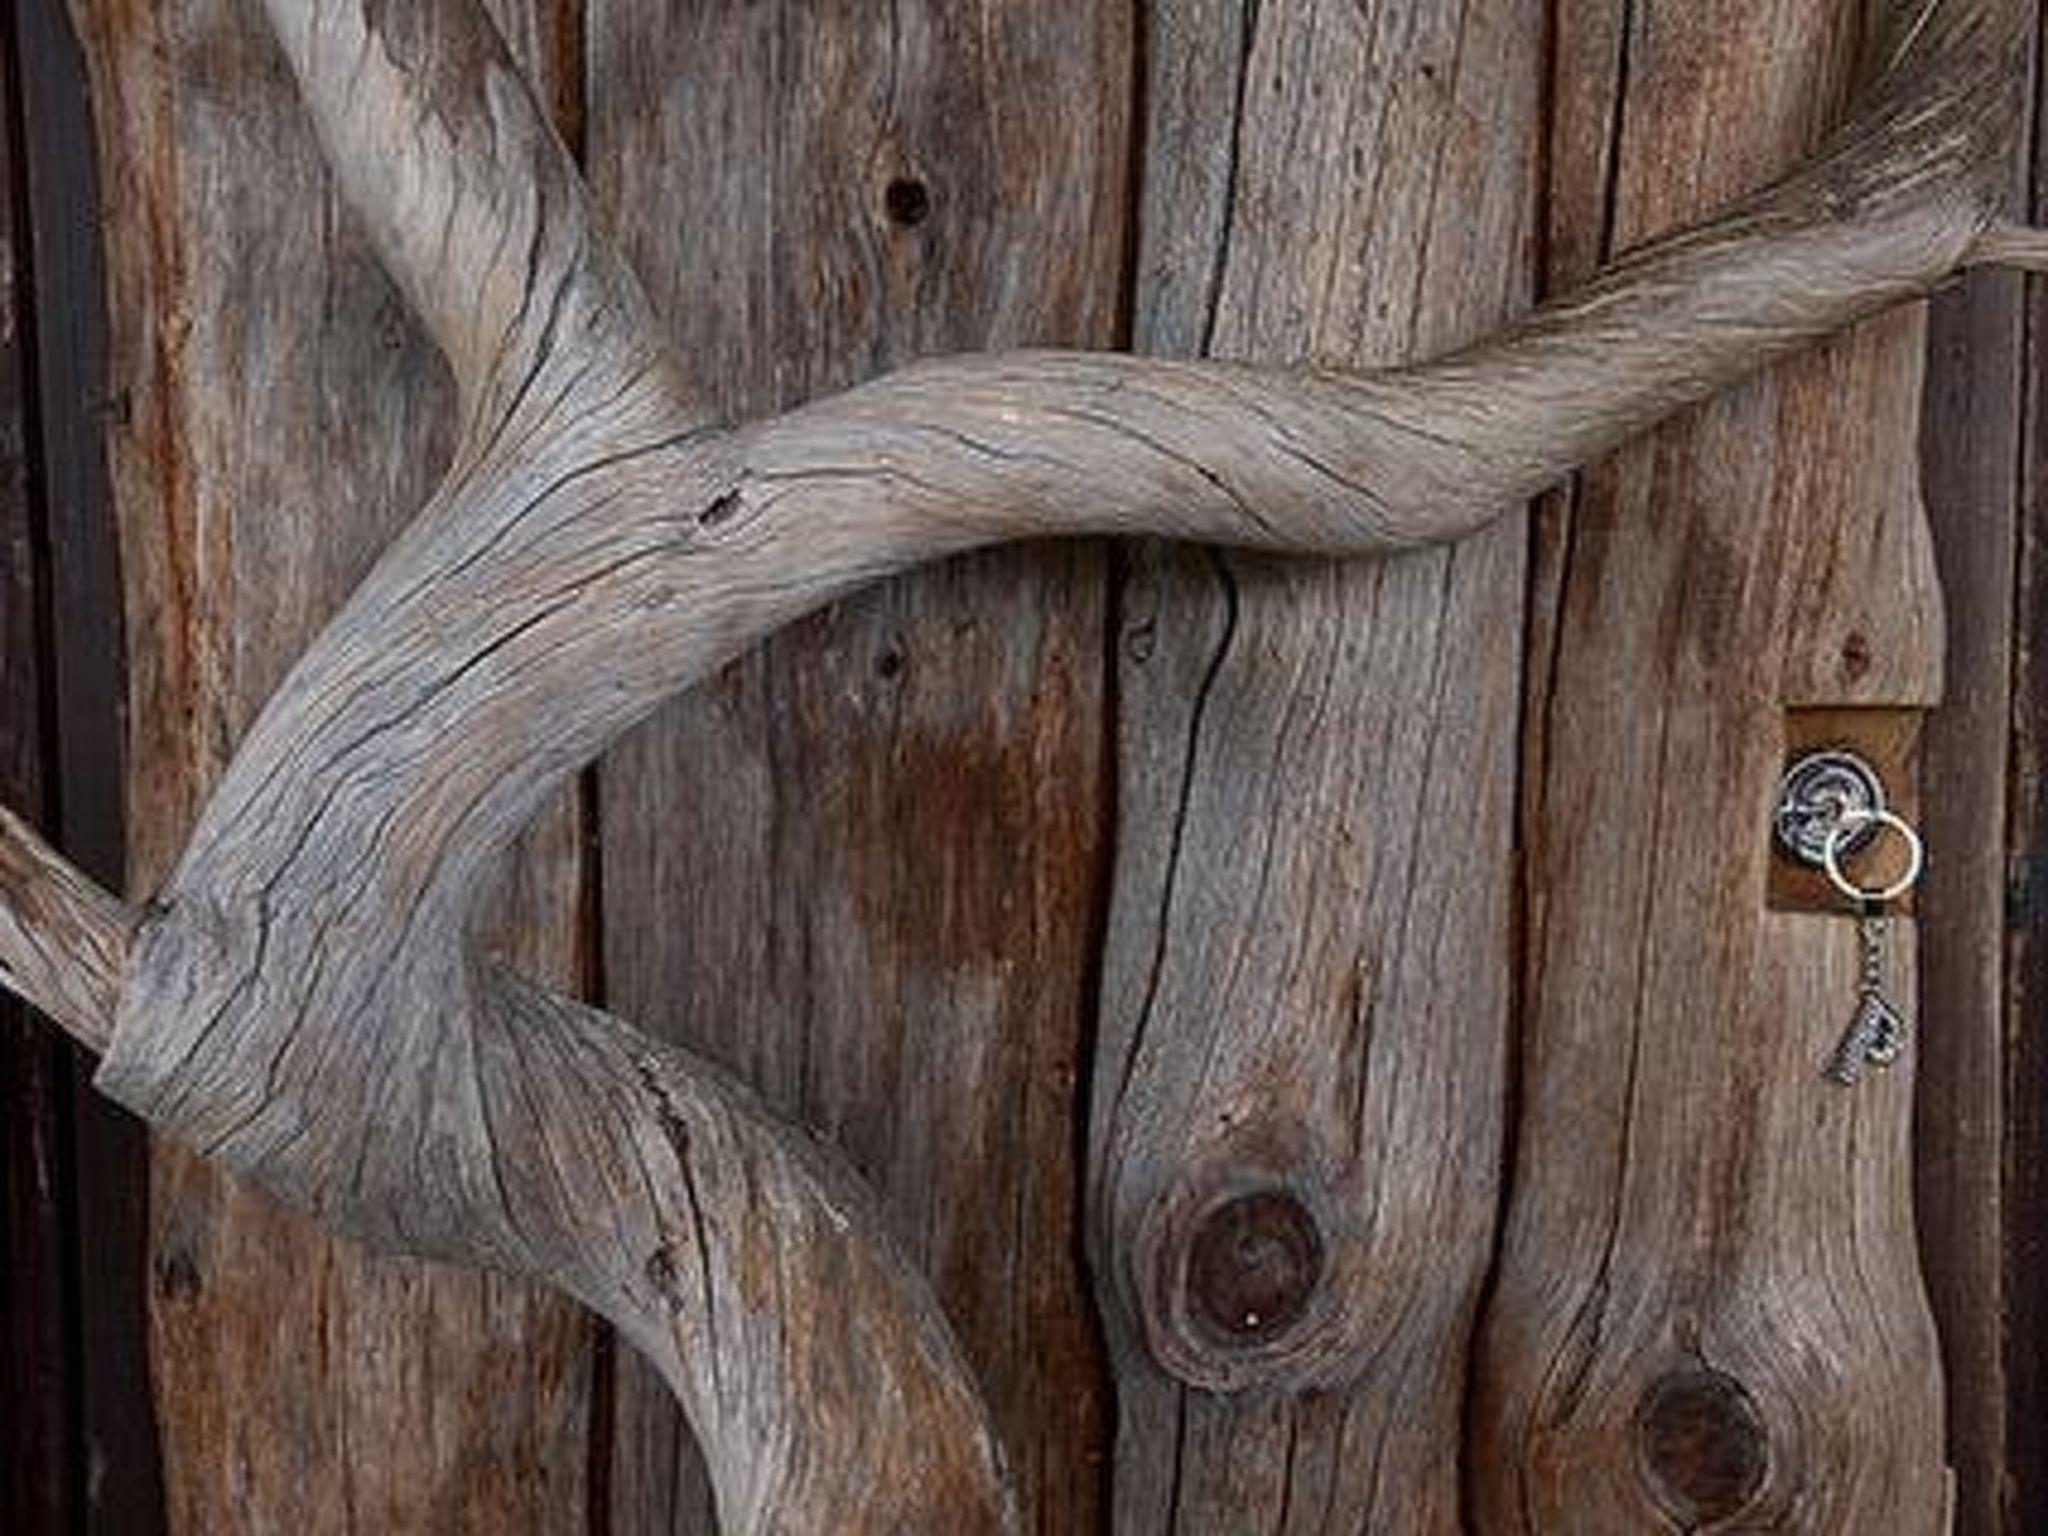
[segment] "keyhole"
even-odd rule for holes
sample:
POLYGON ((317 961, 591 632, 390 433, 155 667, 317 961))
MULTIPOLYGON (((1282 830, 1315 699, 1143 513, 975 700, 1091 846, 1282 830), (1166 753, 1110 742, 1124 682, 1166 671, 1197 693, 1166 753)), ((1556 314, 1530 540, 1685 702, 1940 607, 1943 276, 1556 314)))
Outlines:
POLYGON ((906 228, 913 228, 923 223, 929 215, 931 208, 930 190, 922 180, 914 177, 897 177, 887 184, 883 193, 884 211, 891 222, 906 228))

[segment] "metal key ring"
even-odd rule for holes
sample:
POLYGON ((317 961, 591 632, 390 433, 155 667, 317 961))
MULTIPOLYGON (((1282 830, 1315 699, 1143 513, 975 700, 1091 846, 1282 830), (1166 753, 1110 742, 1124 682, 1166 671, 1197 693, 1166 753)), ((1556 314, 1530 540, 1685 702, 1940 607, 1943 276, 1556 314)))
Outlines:
POLYGON ((1923 841, 1913 827, 1899 815, 1887 809, 1846 808, 1822 843, 1822 865, 1830 881, 1841 894, 1857 904, 1884 903, 1900 897, 1917 884, 1924 870, 1925 854, 1923 841), (1896 831, 1905 843, 1908 854, 1907 868, 1903 874, 1886 887, 1867 889, 1856 884, 1842 869, 1840 858, 1843 845, 1854 833, 1871 824, 1896 831))

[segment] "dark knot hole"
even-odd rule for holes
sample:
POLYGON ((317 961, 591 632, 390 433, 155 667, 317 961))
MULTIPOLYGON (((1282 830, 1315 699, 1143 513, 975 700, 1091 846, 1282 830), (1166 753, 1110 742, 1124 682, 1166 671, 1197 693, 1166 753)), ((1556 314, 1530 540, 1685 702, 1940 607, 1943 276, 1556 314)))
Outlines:
POLYGON ((1188 1253, 1186 1280, 1193 1318, 1218 1342, 1240 1347, 1274 1338, 1298 1321, 1305 1312, 1322 1275, 1325 1254, 1322 1236, 1312 1216, 1296 1198, 1278 1190, 1235 1197, 1206 1215, 1195 1232, 1188 1253))
POLYGON ((931 213, 931 194, 925 182, 915 177, 904 176, 889 180, 883 192, 883 208, 889 220, 899 226, 909 228, 921 225, 931 213))
POLYGON ((1753 1400, 1739 1381, 1720 1372, 1701 1368, 1673 1371, 1650 1384, 1638 1409, 1637 1428, 1639 1461, 1656 1501, 1687 1527, 1733 1518, 1757 1496, 1768 1474, 1771 1459, 1769 1435, 1753 1400))

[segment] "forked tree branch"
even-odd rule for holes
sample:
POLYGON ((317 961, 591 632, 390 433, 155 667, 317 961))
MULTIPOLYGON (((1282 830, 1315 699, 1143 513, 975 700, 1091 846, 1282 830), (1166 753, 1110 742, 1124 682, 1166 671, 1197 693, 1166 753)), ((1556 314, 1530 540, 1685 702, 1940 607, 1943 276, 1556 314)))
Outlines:
POLYGON ((499 426, 550 364, 622 377, 652 365, 660 353, 659 333, 637 282, 598 226, 584 182, 480 3, 361 0, 331 5, 312 0, 262 0, 341 188, 361 214, 385 267, 451 365, 471 425, 499 426))
POLYGON ((1997 222, 1997 193, 2014 133, 2026 0, 1894 3, 1856 115, 1804 170, 1705 226, 1650 246, 1498 337, 1438 362, 1370 377, 1054 352, 942 359, 737 431, 703 421, 570 161, 475 0, 266 0, 340 182, 461 383, 466 430, 446 482, 291 673, 242 744, 165 889, 140 919, 71 875, 13 822, 0 822, 0 976, 108 1050, 98 1084, 149 1119, 337 1227, 384 1243, 537 1275, 596 1306, 663 1369, 703 1440, 729 1531, 996 1530, 1014 1519, 988 1420, 931 1298, 838 1165, 717 1071, 606 1016, 525 985, 474 952, 470 910, 492 864, 549 791, 657 704, 796 615, 889 572, 973 545, 1048 533, 1141 532, 1293 550, 1368 553, 1461 536, 1686 402, 1980 260, 2041 264, 2044 238, 1997 222))

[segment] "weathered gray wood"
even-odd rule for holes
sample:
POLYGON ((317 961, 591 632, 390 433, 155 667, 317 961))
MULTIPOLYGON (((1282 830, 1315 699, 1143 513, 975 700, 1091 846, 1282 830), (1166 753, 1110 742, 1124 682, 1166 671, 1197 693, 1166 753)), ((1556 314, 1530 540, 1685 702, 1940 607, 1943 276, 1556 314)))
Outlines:
MULTIPOLYGON (((1527 1002, 1513 1199, 1485 1330, 1475 1434, 1475 1513, 1488 1531, 1615 1531, 1672 1528, 1943 1531, 1946 1514, 1938 1356, 1916 1264, 1910 1205, 1911 1062, 1847 1091, 1820 1076, 1856 997, 1856 926, 1844 916, 1766 910, 1767 808, 1783 762, 1790 705, 1928 706, 1939 694, 1940 606, 1915 477, 1921 323, 1906 314, 1874 322, 1725 396, 1589 471, 1544 543, 1532 653, 1525 841, 1527 1002)), ((1807 7, 1767 28, 1740 4, 1633 6, 1586 0, 1560 12, 1564 136, 1556 144, 1558 284, 1810 147, 1846 91, 1857 42, 1855 6, 1807 7)), ((1888 950, 1892 975, 1909 987, 1913 941, 1902 920, 1888 950)))
MULTIPOLYGON (((688 1043, 743 1073, 782 1111, 823 1132, 875 1186, 886 1223, 934 1284, 1003 1434, 1027 1528, 1081 1535, 1104 1528, 1109 1389, 1079 1258, 1075 1130, 1107 833, 1102 664, 1107 571, 1097 548, 1043 546, 969 558, 857 596, 773 639, 631 736, 602 768, 608 1004, 660 1036, 688 1043)), ((733 419, 784 408, 923 354, 993 345, 1113 345, 1126 230, 1131 38, 1126 6, 1066 0, 1032 5, 593 6, 589 172, 703 401, 733 419)), ((709 1529, 670 1396, 642 1365, 621 1362, 618 1529, 709 1529)))
MULTIPOLYGON (((1449 550, 1351 565, 1145 554, 1121 598, 1118 864, 1097 1056, 1092 1178, 1105 1302, 1119 1326, 1119 1530, 1461 1529, 1458 1460, 1467 1340, 1495 1220, 1508 1025, 1512 798, 1522 600, 1522 529, 1511 523, 1449 550)), ((1396 362, 1464 342, 1528 306, 1542 55, 1539 5, 1155 6, 1137 345, 1145 349, 1352 368, 1396 362)))
MULTIPOLYGON (((2040 238, 1991 228, 1989 163, 2007 139, 2017 6, 1966 0, 1907 16, 1856 124, 1803 172, 1699 231, 1666 242, 1467 355, 1367 380, 1032 353, 927 365, 730 434, 708 428, 681 362, 658 345, 640 292, 597 228, 570 163, 486 26, 458 0, 423 11, 271 0, 301 88, 376 243, 450 356, 468 411, 448 479, 291 671, 245 736, 138 930, 99 1083, 165 1129, 345 1232, 543 1276, 606 1313, 659 1365, 705 1440, 723 1514, 736 1529, 1000 1528, 1012 1518, 989 1420, 929 1294, 841 1167, 708 1065, 482 963, 468 945, 481 881, 551 790, 654 705, 792 617, 918 560, 1022 534, 1104 528, 1354 552, 1450 536, 1673 407, 1979 258, 2040 260, 2040 238)), ((1313 1309, 1297 1355, 1229 1351, 1173 1310, 1179 1272, 1132 1268, 1150 1346, 1186 1378, 1327 1385, 1389 1360, 1340 1308, 1313 1309)), ((1178 1258, 1236 1302, 1245 1246, 1318 1260, 1320 1239, 1329 1171, 1295 1157, 1294 1204, 1254 1190, 1217 1232, 1200 1203, 1156 1207, 1138 1257, 1178 1258)), ((1914 659, 1834 631, 1848 572, 1814 568, 1791 606, 1787 693, 1912 682, 1914 659)), ((115 135, 160 152, 129 155, 148 229, 201 296, 233 257, 186 243, 176 135, 115 135)), ((171 371, 207 364, 211 306, 156 311, 171 371)), ((189 441, 165 434, 170 506, 208 532, 189 441)), ((1233 1339, 1280 1316, 1263 1303, 1207 1309, 1233 1339)), ((1393 1118, 1386 1146, 1427 1103, 1364 1084, 1393 1118)), ((125 59, 121 83, 156 82, 171 47, 125 59)), ((1857 1198, 1896 1215, 1878 1158, 1857 1198)), ((1912 572, 1897 540, 1878 550, 1876 577, 1912 572)), ((1467 960, 1450 933, 1429 953, 1445 977, 1467 960)), ((182 418, 208 450, 214 392, 182 418)), ((1453 51, 1481 59, 1491 32, 1475 23, 1453 51)), ((205 649, 189 676, 237 677, 205 649)), ((1493 548, 1484 540, 1442 558, 1451 572, 1493 548)), ((1253 1151, 1284 1163, 1299 1147, 1284 1135, 1253 1151)), ((178 127, 175 91, 143 122, 178 127)), ((1450 749, 1489 750, 1453 719, 1450 749)), ((1271 296, 1250 274, 1247 322, 1271 296)))
MULTIPOLYGON (((421 342, 337 198, 260 13, 238 0, 134 9, 81 5, 77 20, 93 55, 113 293, 115 408, 109 413, 126 570, 133 678, 130 801, 134 888, 160 884, 234 744, 290 664, 424 494, 453 434, 445 368, 421 342)), ((328 1237, 181 1151, 161 1149, 154 1178, 150 1267, 154 1373, 174 1530, 571 1529, 583 1505, 587 1325, 572 1308, 513 1283, 380 1259, 328 1237)), ((577 879, 573 822, 557 810, 536 831, 508 941, 541 974, 567 974, 577 879)))

